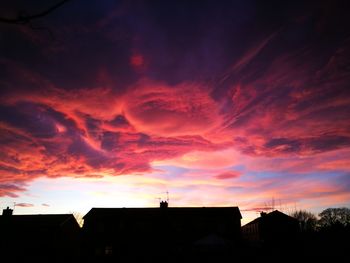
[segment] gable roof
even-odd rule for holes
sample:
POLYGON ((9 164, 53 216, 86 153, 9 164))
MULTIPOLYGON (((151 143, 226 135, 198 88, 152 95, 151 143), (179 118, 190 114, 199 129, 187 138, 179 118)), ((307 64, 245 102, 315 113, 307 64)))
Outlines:
POLYGON ((277 210, 275 210, 271 212, 257 218, 248 223, 241 227, 243 227, 248 226, 253 224, 260 223, 262 220, 274 218, 278 217, 279 218, 283 218, 287 220, 293 220, 297 221, 298 220, 294 218, 281 212, 277 210))
POLYGON ((171 207, 165 208, 154 207, 150 208, 92 208, 83 218, 85 219, 91 217, 103 217, 107 216, 110 217, 126 216, 138 216, 142 215, 144 216, 151 215, 149 216, 160 215, 164 213, 170 216, 174 215, 175 216, 211 216, 215 215, 216 216, 220 215, 233 216, 240 219, 242 218, 240 211, 238 207, 171 207))
POLYGON ((73 215, 71 214, 39 214, 35 215, 16 215, 4 216, 0 216, 0 228, 6 221, 6 225, 11 224, 11 226, 27 228, 45 228, 58 227, 62 225, 69 220, 74 220, 76 221, 73 215))

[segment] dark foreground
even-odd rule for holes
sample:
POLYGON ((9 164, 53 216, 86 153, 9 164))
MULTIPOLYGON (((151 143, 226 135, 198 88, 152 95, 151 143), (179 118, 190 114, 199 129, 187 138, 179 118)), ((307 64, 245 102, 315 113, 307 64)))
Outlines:
POLYGON ((81 245, 77 251, 71 254, 58 254, 57 251, 45 251, 45 249, 39 247, 33 251, 11 251, 11 253, 2 252, 2 258, 1 262, 72 262, 76 263, 81 262, 186 262, 287 262, 291 261, 298 262, 324 262, 325 260, 329 262, 343 262, 349 258, 350 244, 350 236, 348 230, 341 229, 337 231, 318 233, 307 233, 301 234, 296 240, 280 240, 268 243, 260 242, 251 242, 244 240, 238 243, 226 244, 217 242, 187 246, 177 247, 173 245, 171 246, 166 242, 155 245, 150 244, 146 244, 142 247, 133 246, 121 248, 119 251, 106 251, 97 255, 93 256, 81 245))

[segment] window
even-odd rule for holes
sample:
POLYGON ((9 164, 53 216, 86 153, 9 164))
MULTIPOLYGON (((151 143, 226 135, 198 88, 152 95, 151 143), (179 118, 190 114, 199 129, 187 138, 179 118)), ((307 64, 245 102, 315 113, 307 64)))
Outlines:
POLYGON ((112 255, 113 254, 113 250, 112 246, 108 245, 106 246, 105 247, 105 255, 112 255))

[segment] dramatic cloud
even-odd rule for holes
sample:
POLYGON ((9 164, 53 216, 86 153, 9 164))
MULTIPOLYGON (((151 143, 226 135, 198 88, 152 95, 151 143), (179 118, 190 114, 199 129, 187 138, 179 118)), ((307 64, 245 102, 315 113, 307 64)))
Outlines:
POLYGON ((185 83, 175 86, 169 86, 165 84, 143 80, 134 87, 132 91, 125 97, 125 113, 135 127, 142 132, 163 136, 198 135, 204 135, 216 128, 221 123, 220 116, 218 112, 218 105, 209 95, 208 87, 199 85, 194 83, 185 83))
MULTIPOLYGON (((153 3, 141 2, 135 5, 125 2, 107 1, 98 5, 77 0, 67 3, 53 14, 36 21, 34 26, 50 28, 50 32, 23 26, 0 25, 3 38, 0 79, 1 92, 0 107, 0 197, 16 198, 30 188, 33 183, 41 178, 70 178, 102 180, 106 178, 136 176, 139 188, 168 186, 173 188, 175 203, 195 205, 207 202, 222 205, 234 196, 249 210, 264 207, 264 200, 277 196, 290 203, 316 200, 335 204, 349 202, 350 118, 350 44, 349 17, 337 1, 322 2, 316 7, 309 3, 292 3, 286 8, 283 4, 239 1, 220 3, 205 1, 199 5, 189 2, 153 3), (208 190, 213 197, 201 197, 208 190)), ((0 15, 11 15, 23 9, 19 6, 7 4, 0 15)))

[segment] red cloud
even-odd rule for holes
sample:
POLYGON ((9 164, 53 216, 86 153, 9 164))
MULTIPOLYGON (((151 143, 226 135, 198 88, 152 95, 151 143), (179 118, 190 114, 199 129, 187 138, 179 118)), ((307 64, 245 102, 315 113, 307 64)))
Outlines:
POLYGON ((214 103, 205 91, 193 86, 194 90, 187 86, 180 86, 176 92, 169 87, 155 84, 151 90, 148 81, 138 97, 133 92, 122 95, 115 94, 111 91, 98 89, 92 90, 79 90, 70 94, 54 88, 47 91, 50 96, 44 96, 39 93, 21 94, 2 98, 3 105, 0 112, 5 119, 0 125, 2 135, 0 168, 4 172, 1 181, 5 186, 0 195, 13 195, 10 193, 24 189, 18 187, 11 190, 5 190, 13 181, 27 182, 43 176, 52 177, 68 176, 73 177, 100 177, 106 175, 118 175, 134 173, 144 173, 152 171, 151 162, 177 157, 194 150, 205 151, 211 151, 226 148, 229 144, 216 144, 196 133, 206 125, 211 126, 206 128, 208 132, 213 124, 209 120, 215 121, 215 110, 214 103), (140 123, 129 117, 129 115, 141 114, 143 109, 148 113, 155 111, 150 100, 154 94, 154 102, 164 107, 160 112, 159 121, 164 120, 163 129, 150 131, 156 127, 156 123, 140 123), (202 92, 197 94, 198 105, 193 106, 183 97, 168 99, 172 96, 179 96, 182 89, 186 92, 202 92), (171 128, 173 116, 177 116, 179 128, 171 134, 166 133, 171 128), (208 118, 208 123, 201 123, 200 117, 208 118), (135 95, 135 100, 133 104, 131 98, 135 95), (131 110, 133 105, 137 106, 135 110, 131 110))
MULTIPOLYGON (((69 90, 59 88, 56 83, 38 73, 8 61, 0 61, 13 71, 13 84, 24 88, 19 92, 7 92, 1 97, 0 118, 0 196, 16 197, 17 192, 25 190, 25 183, 40 177, 97 177, 138 173, 148 173, 153 171, 152 163, 174 164, 188 168, 226 168, 233 165, 242 165, 249 171, 267 171, 297 173, 325 171, 349 171, 348 158, 350 143, 350 133, 348 121, 350 117, 350 96, 346 89, 350 76, 346 69, 348 64, 347 43, 335 50, 324 64, 315 66, 312 59, 315 55, 312 50, 301 51, 291 54, 270 55, 267 48, 278 35, 273 34, 256 44, 234 63, 219 81, 191 81, 185 79, 177 84, 148 78, 139 79, 124 89, 119 90, 106 72, 99 69, 98 76, 100 87, 79 87, 69 90), (256 65, 256 58, 261 55, 269 57, 268 63, 262 60, 256 65)), ((239 178, 240 173, 231 171, 215 175, 217 179, 239 178)), ((136 67, 143 65, 145 59, 140 55, 134 55, 129 62, 136 67)), ((308 193, 315 196, 321 193, 311 191, 311 186, 293 197, 297 198, 308 193)), ((336 188, 329 191, 333 195, 336 188)), ((274 194, 272 190, 266 194, 274 194)))
POLYGON ((217 179, 225 179, 223 180, 228 179, 237 178, 241 176, 241 173, 236 171, 226 171, 228 172, 224 172, 219 174, 214 177, 217 179))
POLYGON ((208 88, 194 83, 185 83, 172 87, 163 83, 156 82, 144 79, 138 82, 138 84, 134 87, 132 92, 128 93, 125 98, 125 112, 128 119, 138 131, 159 136, 199 135, 205 136, 220 125, 221 119, 218 109, 219 105, 210 97, 208 88))
POLYGON ((131 65, 135 67, 136 68, 140 67, 144 65, 144 57, 142 55, 138 54, 133 54, 135 55, 131 56, 130 61, 131 65))

